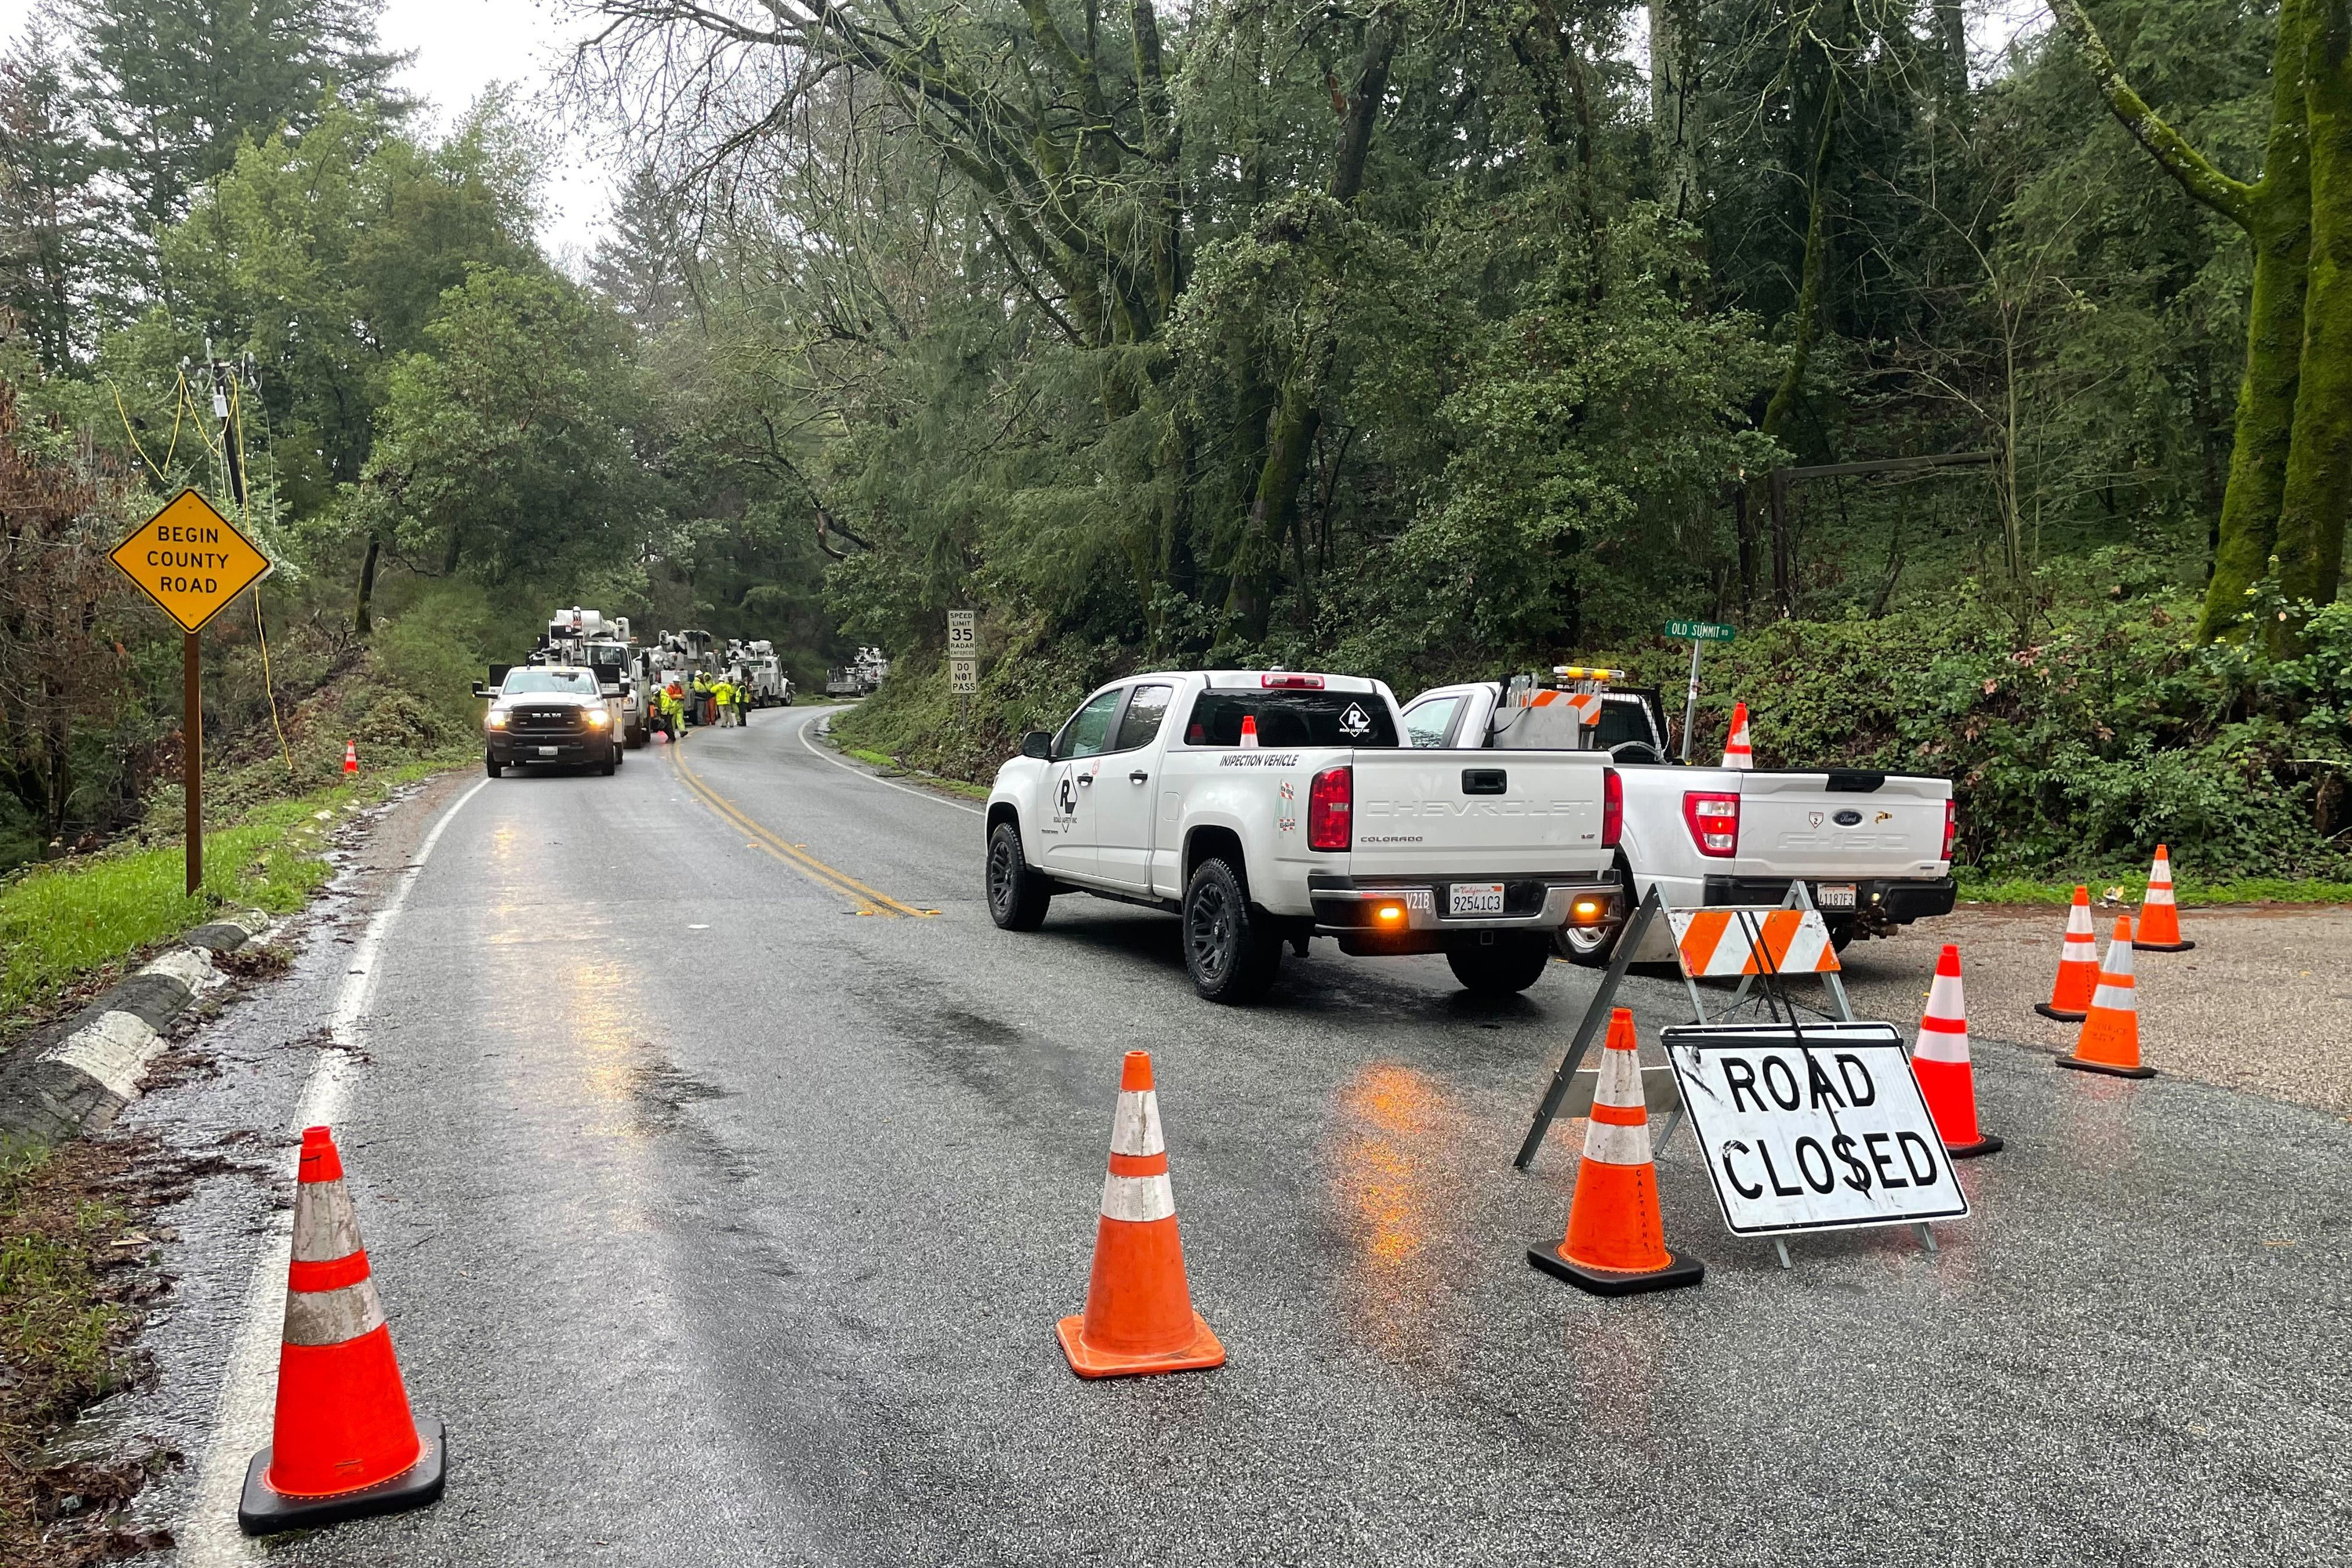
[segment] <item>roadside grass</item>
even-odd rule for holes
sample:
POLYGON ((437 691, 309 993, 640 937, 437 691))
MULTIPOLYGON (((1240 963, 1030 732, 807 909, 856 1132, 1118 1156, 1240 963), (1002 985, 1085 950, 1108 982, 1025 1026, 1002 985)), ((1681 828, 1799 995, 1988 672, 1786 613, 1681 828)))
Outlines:
POLYGON ((160 1197, 133 1175, 137 1150, 121 1140, 99 1140, 21 1154, 0 1165, 0 1562, 73 1564, 108 1561, 165 1540, 120 1530, 115 1509, 146 1479, 139 1463, 46 1462, 42 1447, 81 1408, 135 1380, 142 1364, 130 1346, 148 1298, 163 1289, 149 1236, 130 1227, 160 1197))
MULTIPOLYGON (((2210 882, 2188 877, 2176 877, 2175 900, 2182 905, 2209 906, 2266 904, 2352 904, 2352 884, 2313 879, 2246 879, 2210 882)), ((1958 897, 1964 902, 2014 905, 2063 905, 2071 903, 2075 882, 2046 882, 2015 879, 1972 881, 1963 868, 1958 875, 1958 897)), ((2095 901, 2119 889, 2117 901, 2137 904, 2143 900, 2147 887, 2146 874, 2117 878, 2084 877, 2080 883, 2090 888, 2095 901)))
POLYGON ((439 771, 439 764, 418 763, 247 809, 232 824, 205 832, 205 879, 198 895, 185 894, 183 851, 177 844, 121 847, 16 872, 0 880, 0 1040, 8 1037, 25 1013, 106 967, 171 939, 231 909, 257 908, 277 914, 297 910, 331 873, 320 853, 333 818, 373 802, 393 787, 439 771))
POLYGON ((908 775, 930 787, 948 793, 976 800, 985 800, 991 793, 988 785, 927 773, 885 752, 854 746, 839 746, 842 754, 877 768, 887 769, 908 775))

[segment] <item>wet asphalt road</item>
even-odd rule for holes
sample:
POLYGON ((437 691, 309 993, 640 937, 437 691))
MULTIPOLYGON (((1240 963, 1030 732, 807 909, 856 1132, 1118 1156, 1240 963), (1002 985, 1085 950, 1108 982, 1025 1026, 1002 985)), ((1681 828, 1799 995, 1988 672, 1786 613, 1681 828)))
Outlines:
MULTIPOLYGON (((1524 1249, 1564 1226, 1582 1123, 1564 1123, 1530 1174, 1509 1168, 1528 1113, 1593 982, 1564 965, 1509 1005, 1468 1002, 1441 960, 1349 961, 1321 942, 1259 1009, 1223 1010, 1193 998, 1167 917, 1071 897, 1034 936, 998 933, 981 905, 979 816, 952 802, 896 791, 805 746, 798 708, 689 742, 694 788, 663 749, 636 752, 617 777, 509 776, 464 799, 385 933, 354 1056, 318 1049, 357 921, 320 921, 294 973, 207 1031, 224 1071, 144 1101, 137 1123, 289 1171, 297 1095, 329 1058, 362 1221, 415 1405, 449 1422, 452 1475, 437 1508, 257 1547, 238 1543, 204 1495, 207 1468, 241 1468, 229 1346, 275 1223, 266 1184, 221 1176, 185 1208, 179 1300, 153 1332, 162 1382, 113 1417, 179 1442, 191 1458, 145 1505, 181 1531, 184 1561, 349 1564, 1741 1562, 2141 1563, 2340 1561, 2352 1514, 2352 1124, 2322 1111, 2167 1077, 2135 1084, 2053 1071, 2045 1050, 1976 1036, 1983 1119, 2011 1147, 1962 1168, 1977 1210, 1927 1256, 1901 1231, 1806 1239, 1784 1273, 1766 1244, 1727 1237, 1685 1134, 1661 1163, 1668 1241, 1710 1266, 1702 1289, 1607 1302, 1534 1273, 1524 1249), (1195 1302, 1231 1352, 1220 1372, 1106 1384, 1072 1379, 1051 1331, 1081 1305, 1120 1052, 1154 1052, 1195 1302)), ((1645 1029, 1685 1016, 1678 984, 1633 983, 1645 1029)))

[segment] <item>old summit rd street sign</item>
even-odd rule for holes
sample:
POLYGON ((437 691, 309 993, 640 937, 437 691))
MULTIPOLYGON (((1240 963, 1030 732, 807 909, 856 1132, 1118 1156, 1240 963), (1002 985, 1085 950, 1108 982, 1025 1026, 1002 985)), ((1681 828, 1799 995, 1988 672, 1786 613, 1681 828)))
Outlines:
POLYGON ((195 633, 241 593, 271 571, 269 559, 193 489, 184 490, 113 551, 110 559, 187 632, 195 633))

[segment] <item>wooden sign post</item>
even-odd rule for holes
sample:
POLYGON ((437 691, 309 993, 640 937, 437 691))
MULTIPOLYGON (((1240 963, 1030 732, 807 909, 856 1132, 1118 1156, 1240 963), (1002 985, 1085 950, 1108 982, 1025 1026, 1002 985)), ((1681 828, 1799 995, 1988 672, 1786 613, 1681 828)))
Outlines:
POLYGON ((203 883, 202 793, 202 730, 200 684, 201 628, 222 609, 272 570, 268 556, 192 489, 184 489, 113 551, 110 559, 184 629, 184 777, 185 799, 185 889, 193 897, 203 883))

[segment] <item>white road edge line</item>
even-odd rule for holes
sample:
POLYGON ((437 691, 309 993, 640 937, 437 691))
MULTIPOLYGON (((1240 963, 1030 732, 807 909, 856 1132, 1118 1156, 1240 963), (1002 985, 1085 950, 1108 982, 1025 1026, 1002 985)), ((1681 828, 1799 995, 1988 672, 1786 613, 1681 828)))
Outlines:
MULTIPOLYGON (((248 1281, 243 1316, 218 1394, 212 1432, 202 1457, 195 1492, 187 1515, 174 1525, 180 1568, 266 1562, 268 1554, 236 1525, 236 1511, 245 1473, 254 1454, 268 1443, 273 1418, 274 1356, 281 1332, 292 1217, 290 1208, 276 1226, 248 1281)), ((358 1023, 373 997, 377 956, 384 937, 446 828, 490 780, 482 778, 448 807, 426 834, 409 864, 352 950, 329 1027, 332 1045, 320 1049, 299 1095, 289 1133, 307 1126, 336 1122, 348 1097, 359 1038, 358 1023)))
POLYGON ((972 815, 986 815, 983 808, 967 805, 929 792, 910 788, 877 776, 824 751, 812 741, 809 731, 818 715, 811 714, 804 719, 796 731, 803 746, 814 755, 859 777, 911 796, 972 815))

